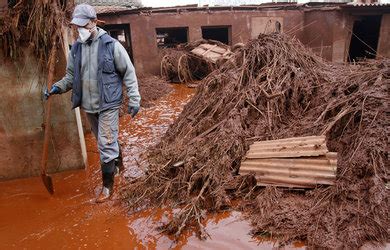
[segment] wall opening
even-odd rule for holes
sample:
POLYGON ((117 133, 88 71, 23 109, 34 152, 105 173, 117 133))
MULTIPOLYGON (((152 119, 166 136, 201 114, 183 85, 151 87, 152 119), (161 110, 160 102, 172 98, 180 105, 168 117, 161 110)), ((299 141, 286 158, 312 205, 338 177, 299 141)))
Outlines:
POLYGON ((15 0, 9 0, 7 1, 8 5, 9 8, 13 8, 17 3, 19 1, 15 0))
POLYGON ((376 52, 378 44, 380 29, 382 15, 374 15, 372 16, 361 16, 354 22, 353 27, 353 33, 351 36, 351 40, 349 49, 348 60, 350 62, 361 60, 365 58, 371 59, 376 57, 376 52))
POLYGON ((131 37, 130 28, 128 24, 117 24, 115 25, 105 25, 104 28, 109 34, 111 36, 116 39, 121 43, 128 53, 130 58, 134 65, 134 63, 132 50, 131 37))
POLYGON ((188 42, 188 27, 176 27, 172 28, 156 28, 157 42, 157 46, 160 48, 170 48, 174 47, 179 44, 188 42))
POLYGON ((216 40, 228 45, 231 45, 231 26, 203 26, 202 29, 202 37, 205 39, 216 40))

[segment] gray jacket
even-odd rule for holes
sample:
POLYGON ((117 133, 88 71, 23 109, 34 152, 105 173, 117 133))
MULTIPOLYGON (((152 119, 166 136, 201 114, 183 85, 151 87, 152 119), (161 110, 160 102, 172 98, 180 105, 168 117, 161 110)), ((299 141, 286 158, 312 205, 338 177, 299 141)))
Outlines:
MULTIPOLYGON (((82 52, 80 73, 81 73, 82 98, 81 102, 81 106, 87 113, 96 113, 100 111, 99 103, 100 101, 100 96, 98 82, 98 56, 99 38, 107 32, 98 27, 98 34, 92 41, 90 44, 84 43, 81 46, 82 52)), ((120 43, 116 41, 114 44, 114 62, 116 70, 121 76, 126 87, 129 100, 129 105, 134 106, 140 103, 140 97, 138 89, 138 84, 134 68, 126 51, 120 43)), ((69 91, 72 87, 74 76, 74 58, 69 54, 67 64, 66 75, 61 80, 54 84, 56 86, 60 88, 62 93, 69 91)))

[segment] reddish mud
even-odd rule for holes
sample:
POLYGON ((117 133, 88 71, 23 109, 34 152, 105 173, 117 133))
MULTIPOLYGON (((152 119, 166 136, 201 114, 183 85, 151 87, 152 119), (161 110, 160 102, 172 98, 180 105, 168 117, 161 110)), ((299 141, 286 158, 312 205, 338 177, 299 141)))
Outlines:
MULTIPOLYGON (((206 241, 200 241, 190 232, 184 235, 175 246, 172 239, 155 231, 156 226, 169 215, 170 211, 145 211, 132 215, 128 215, 125 208, 119 201, 117 196, 110 202, 103 204, 95 204, 94 199, 100 187, 100 173, 98 155, 94 139, 88 134, 87 139, 89 155, 89 165, 87 170, 66 172, 52 175, 55 188, 55 195, 50 197, 41 182, 40 177, 0 182, 0 249, 17 248, 42 249, 59 248, 139 249, 166 249, 170 247, 177 249, 253 249, 263 248, 270 249, 274 246, 273 242, 251 237, 248 233, 250 229, 249 222, 242 220, 239 212, 226 212, 211 216, 206 223, 206 229, 212 238, 206 241)), ((124 158, 126 170, 125 175, 129 177, 134 177, 143 173, 137 167, 137 160, 142 152, 159 138, 192 95, 194 91, 183 86, 174 86, 174 91, 162 99, 152 108, 143 110, 133 122, 127 115, 121 118, 121 133, 120 138, 123 143, 124 158)), ((299 243, 290 248, 304 247, 299 243)))

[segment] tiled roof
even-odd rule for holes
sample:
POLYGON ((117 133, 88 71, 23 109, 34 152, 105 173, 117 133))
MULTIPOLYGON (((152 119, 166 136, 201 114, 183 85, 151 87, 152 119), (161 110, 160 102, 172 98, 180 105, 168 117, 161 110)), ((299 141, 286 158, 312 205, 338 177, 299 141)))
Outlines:
POLYGON ((116 6, 94 6, 95 10, 96 10, 97 14, 103 14, 114 13, 121 12, 125 10, 129 10, 134 9, 134 7, 116 6))
POLYGON ((103 15, 122 14, 141 14, 164 13, 196 12, 197 11, 233 11, 268 10, 294 9, 321 10, 327 10, 334 9, 347 8, 351 9, 360 7, 370 9, 375 8, 389 8, 390 4, 383 4, 373 3, 369 4, 353 3, 345 3, 341 2, 337 3, 331 2, 319 2, 299 3, 293 2, 295 3, 267 3, 256 5, 227 6, 201 6, 199 7, 195 5, 166 7, 154 8, 147 7, 135 8, 116 9, 109 12, 106 11, 98 13, 103 15))
POLYGON ((363 7, 366 6, 374 7, 381 6, 390 6, 390 3, 377 3, 379 2, 371 3, 363 3, 355 2, 351 2, 346 5, 355 6, 363 7))

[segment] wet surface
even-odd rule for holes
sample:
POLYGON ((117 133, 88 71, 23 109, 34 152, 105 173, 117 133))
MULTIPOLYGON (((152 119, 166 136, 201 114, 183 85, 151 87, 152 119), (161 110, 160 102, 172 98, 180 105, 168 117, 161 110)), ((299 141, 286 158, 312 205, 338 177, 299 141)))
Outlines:
MULTIPOLYGON (((112 201, 102 204, 95 204, 94 200, 100 189, 101 182, 98 152, 93 138, 91 134, 86 137, 88 149, 89 167, 85 170, 66 172, 52 175, 56 194, 49 196, 42 183, 40 177, 14 180, 0 183, 0 249, 53 249, 95 248, 100 249, 167 249, 171 247, 178 249, 268 249, 274 248, 274 243, 266 240, 254 239, 249 235, 250 227, 249 223, 241 218, 239 212, 225 212, 210 216, 206 223, 206 229, 211 238, 206 241, 199 241, 192 232, 188 232, 181 238, 177 244, 173 244, 172 239, 154 230, 169 215, 169 211, 150 210, 128 215, 123 205, 119 202, 118 197, 114 196, 112 201)), ((121 117, 120 138, 124 153, 125 176, 136 177, 144 173, 137 167, 140 163, 139 157, 147 148, 158 140, 195 91, 184 86, 175 85, 173 92, 159 101, 153 108, 143 109, 137 118, 133 120, 128 116, 121 117)), ((288 248, 303 247, 300 243, 288 248)), ((117 183, 124 182, 122 178, 117 178, 117 183)))

